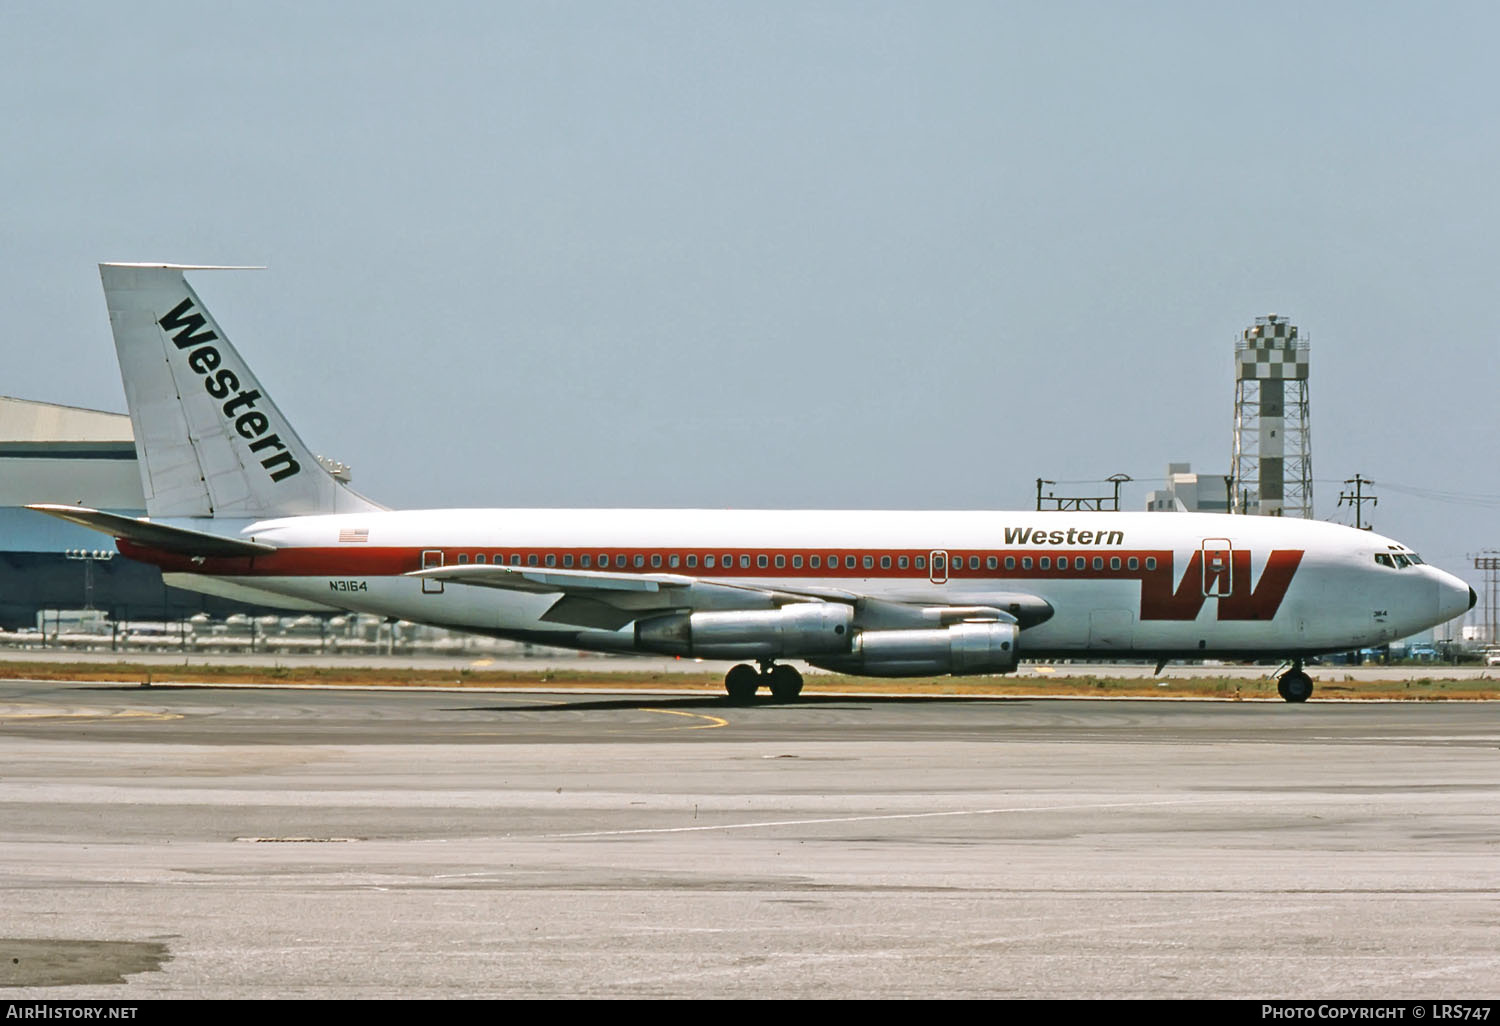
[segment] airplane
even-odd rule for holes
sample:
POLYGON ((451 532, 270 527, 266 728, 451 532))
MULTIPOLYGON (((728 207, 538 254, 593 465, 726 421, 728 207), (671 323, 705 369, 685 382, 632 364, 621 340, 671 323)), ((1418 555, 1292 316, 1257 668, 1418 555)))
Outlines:
POLYGON ((168 584, 280 608, 367 613, 525 642, 607 653, 651 653, 736 662, 724 677, 729 700, 748 703, 764 685, 776 701, 797 699, 804 680, 790 659, 840 673, 887 677, 1004 674, 1021 660, 1095 657, 1157 660, 1223 658, 1282 660, 1277 690, 1287 702, 1306 702, 1313 690, 1305 658, 1389 642, 1451 619, 1476 604, 1475 590, 1390 537, 1331 523, 1273 517, 1192 513, 623 509, 389 510, 350 489, 309 450, 188 283, 184 272, 211 269, 195 265, 106 263, 99 265, 147 499, 145 518, 41 502, 28 508, 110 534, 122 555, 160 567, 168 584))

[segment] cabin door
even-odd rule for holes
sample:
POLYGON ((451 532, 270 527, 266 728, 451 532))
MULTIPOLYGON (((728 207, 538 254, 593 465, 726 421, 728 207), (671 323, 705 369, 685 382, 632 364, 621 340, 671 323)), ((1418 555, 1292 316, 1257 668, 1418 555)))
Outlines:
POLYGON ((948 553, 944 550, 931 550, 929 554, 929 571, 931 584, 945 584, 948 578, 948 553))
POLYGON ((1233 594, 1232 545, 1228 539, 1204 539, 1202 543, 1202 588, 1204 597, 1227 597, 1233 594))
MULTIPOLYGON (((444 564, 444 554, 442 550, 424 550, 422 554, 422 569, 441 568, 444 564)), ((427 578, 422 578, 422 592, 428 594, 441 594, 444 589, 444 581, 427 578)))

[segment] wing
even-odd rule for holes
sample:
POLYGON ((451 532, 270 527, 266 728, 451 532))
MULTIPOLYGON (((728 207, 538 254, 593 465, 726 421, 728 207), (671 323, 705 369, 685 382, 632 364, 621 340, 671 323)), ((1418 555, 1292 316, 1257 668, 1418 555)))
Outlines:
POLYGON ((407 575, 457 584, 539 594, 560 594, 559 598, 542 617, 544 621, 584 627, 614 630, 645 617, 679 611, 711 609, 763 609, 810 600, 806 594, 708 581, 685 575, 656 573, 652 574, 482 564, 431 568, 412 572, 407 575))
POLYGON ((860 626, 903 628, 971 621, 1004 621, 1029 626, 1051 618, 1052 605, 1034 594, 1003 592, 964 595, 967 605, 945 604, 928 595, 877 597, 841 588, 814 586, 787 588, 715 581, 679 574, 639 573, 479 564, 423 569, 407 575, 449 583, 560 596, 543 616, 543 621, 614 630, 636 620, 666 613, 773 609, 796 603, 830 603, 852 607, 860 626))

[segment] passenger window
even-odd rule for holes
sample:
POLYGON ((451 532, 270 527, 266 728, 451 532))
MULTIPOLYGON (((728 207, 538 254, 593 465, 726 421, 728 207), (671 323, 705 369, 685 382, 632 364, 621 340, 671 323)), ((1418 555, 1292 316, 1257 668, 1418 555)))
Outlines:
POLYGON ((776 568, 781 569, 785 568, 786 564, 786 556, 779 554, 774 557, 774 564, 776 568))
POLYGON ((704 568, 715 568, 715 555, 709 554, 704 556, 704 568))
POLYGON ((891 567, 891 557, 887 556, 880 556, 880 567, 884 570, 889 570, 891 567))
POLYGON ((852 555, 847 555, 845 558, 845 569, 856 569, 856 557, 852 555))
POLYGON ((998 562, 997 557, 991 556, 986 558, 986 568, 990 570, 994 570, 998 568, 998 562))
POLYGON ((602 568, 608 568, 610 565, 610 558, 608 554, 600 553, 598 556, 598 565, 602 568))
POLYGON ((688 554, 686 557, 686 564, 688 568, 696 568, 698 564, 698 558, 696 554, 688 554))
POLYGON ((819 569, 821 566, 821 557, 817 555, 813 555, 809 557, 809 567, 812 569, 819 569))
POLYGON ((484 553, 476 554, 474 559, 475 563, 486 563, 487 559, 484 553))
POLYGON ((574 562, 574 558, 572 554, 564 554, 563 559, 563 566, 566 568, 571 568, 574 562))
POLYGON ((511 565, 518 566, 521 564, 521 556, 518 554, 513 554, 510 558, 511 565))
POLYGON ((1005 558, 1005 570, 1011 570, 1015 569, 1016 563, 1015 557, 1009 556, 1005 558))
MULTIPOLYGON (((1051 569, 1051 564, 1050 557, 1040 557, 1039 562, 1039 568, 1042 570, 1047 570, 1051 569)), ((1029 559, 1025 561, 1025 567, 1030 568, 1030 561, 1029 559)))
POLYGON ((919 570, 926 569, 927 557, 923 556, 918 556, 914 558, 915 568, 919 570))
POLYGON ((866 555, 862 557, 862 564, 864 569, 873 569, 874 565, 874 558, 870 555, 866 555))
POLYGON ((660 568, 662 564, 662 558, 659 552, 651 555, 650 560, 651 566, 654 568, 660 568))
MULTIPOLYGON (((1022 557, 1022 567, 1024 570, 1028 570, 1032 569, 1032 557, 1022 557)), ((1043 565, 1041 569, 1046 569, 1047 558, 1043 557, 1042 560, 1043 565)))
POLYGON ((556 555, 552 553, 548 553, 545 557, 545 566, 550 568, 556 566, 556 555))
POLYGON ((1103 570, 1103 558, 1095 556, 1092 561, 1093 570, 1103 570))
POLYGON ((903 570, 908 569, 909 565, 909 557, 903 555, 898 557, 897 563, 898 569, 903 570))
POLYGON ((969 570, 978 570, 980 567, 980 557, 976 556, 969 556, 969 570))
POLYGON ((668 564, 670 568, 677 568, 680 563, 680 558, 678 554, 674 553, 669 555, 668 564))
POLYGON ((1155 557, 1147 557, 1145 560, 1145 568, 1149 571, 1155 571, 1157 563, 1155 557))
POLYGON ((643 554, 636 554, 633 558, 634 567, 641 568, 644 566, 644 558, 643 554))
POLYGON ((756 566, 763 569, 768 566, 768 556, 761 554, 756 557, 756 566))
POLYGON ((742 554, 739 558, 739 564, 741 568, 746 569, 750 568, 750 558, 748 554, 742 554))
POLYGON ((932 558, 932 567, 934 572, 941 573, 946 569, 946 562, 945 557, 935 554, 932 558))
POLYGON ((1086 558, 1079 556, 1081 557, 1075 557, 1074 563, 1075 569, 1082 570, 1086 568, 1087 562, 1086 558))
POLYGON ((591 568, 591 556, 588 554, 582 554, 580 557, 580 566, 584 568, 591 568))
POLYGON ((794 555, 792 558, 792 565, 794 569, 801 569, 803 566, 803 557, 800 555, 794 555))
POLYGON ((1110 564, 1110 569, 1113 571, 1117 571, 1121 569, 1121 559, 1118 557, 1111 557, 1110 564))
POLYGON ((1128 557, 1127 568, 1132 571, 1139 569, 1139 561, 1137 557, 1128 557))
POLYGON ((726 553, 721 556, 721 566, 726 569, 729 569, 733 567, 733 555, 726 553))
POLYGON ((467 564, 469 561, 469 555, 465 553, 458 554, 458 564, 467 564))
POLYGON ((529 554, 527 557, 527 565, 530 567, 534 567, 538 566, 538 556, 535 554, 529 554))

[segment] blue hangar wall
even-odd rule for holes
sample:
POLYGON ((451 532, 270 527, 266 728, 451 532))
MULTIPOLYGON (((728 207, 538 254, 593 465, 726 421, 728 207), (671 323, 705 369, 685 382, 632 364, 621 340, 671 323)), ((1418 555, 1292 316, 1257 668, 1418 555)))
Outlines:
POLYGON ((120 556, 107 536, 23 508, 27 503, 47 502, 89 506, 132 516, 144 516, 144 498, 128 416, 0 396, 0 627, 36 627, 39 610, 96 608, 119 620, 172 620, 203 613, 219 618, 235 613, 271 613, 276 611, 166 586, 158 569, 120 556))

